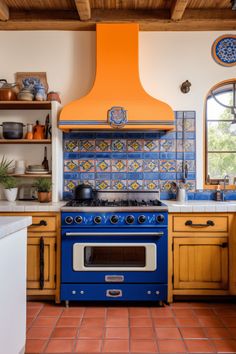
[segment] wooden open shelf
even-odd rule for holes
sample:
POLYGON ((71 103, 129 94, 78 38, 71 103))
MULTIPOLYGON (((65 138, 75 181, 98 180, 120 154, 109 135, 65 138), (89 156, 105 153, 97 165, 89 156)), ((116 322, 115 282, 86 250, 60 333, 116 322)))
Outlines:
POLYGON ((0 109, 17 110, 15 109, 36 110, 41 110, 39 109, 46 110, 50 110, 51 108, 51 101, 0 101, 0 109))
POLYGON ((10 174, 10 176, 14 177, 33 178, 40 178, 38 177, 47 178, 51 178, 52 176, 52 174, 24 174, 20 175, 16 174, 10 174))
POLYGON ((0 139, 0 144, 51 144, 51 139, 43 139, 39 140, 33 139, 32 140, 26 139, 0 139))

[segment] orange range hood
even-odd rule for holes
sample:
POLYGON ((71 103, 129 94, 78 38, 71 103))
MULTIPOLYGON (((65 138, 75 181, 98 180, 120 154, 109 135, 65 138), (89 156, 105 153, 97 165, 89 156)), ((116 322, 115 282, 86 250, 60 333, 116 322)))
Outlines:
POLYGON ((139 76, 138 57, 138 41, 139 25, 133 24, 97 24, 96 31, 96 75, 94 84, 91 90, 87 95, 64 106, 61 112, 58 124, 61 129, 65 131, 72 130, 141 130, 169 130, 174 128, 174 113, 169 105, 156 99, 145 92, 140 82, 139 76))

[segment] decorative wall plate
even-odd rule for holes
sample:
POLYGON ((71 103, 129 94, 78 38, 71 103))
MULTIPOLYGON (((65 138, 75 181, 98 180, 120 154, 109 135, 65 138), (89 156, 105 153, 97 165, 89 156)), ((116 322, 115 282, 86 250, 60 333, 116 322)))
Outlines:
POLYGON ((232 66, 236 65, 236 35, 232 35, 228 34, 230 35, 223 35, 217 38, 213 44, 212 47, 212 55, 215 61, 219 64, 223 66, 232 66))
POLYGON ((108 122, 113 128, 117 128, 118 129, 124 127, 128 120, 127 119, 127 112, 123 107, 117 106, 115 106, 108 110, 108 122))

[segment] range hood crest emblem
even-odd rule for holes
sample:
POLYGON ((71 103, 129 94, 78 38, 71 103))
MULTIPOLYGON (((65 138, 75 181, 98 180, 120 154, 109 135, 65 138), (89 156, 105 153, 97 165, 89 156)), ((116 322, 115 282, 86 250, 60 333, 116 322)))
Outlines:
POLYGON ((111 127, 118 129, 123 128, 128 121, 127 116, 127 109, 126 111, 123 107, 115 106, 108 110, 108 123, 109 123, 111 127))

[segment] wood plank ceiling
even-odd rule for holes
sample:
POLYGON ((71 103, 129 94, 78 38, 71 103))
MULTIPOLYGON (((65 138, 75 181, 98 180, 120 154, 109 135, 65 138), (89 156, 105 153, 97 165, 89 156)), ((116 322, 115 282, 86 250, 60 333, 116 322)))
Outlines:
POLYGON ((236 11, 232 9, 233 4, 236 0, 0 0, 0 30, 95 30, 95 24, 98 22, 136 22, 140 24, 140 30, 147 31, 184 31, 219 30, 236 30, 236 11))

